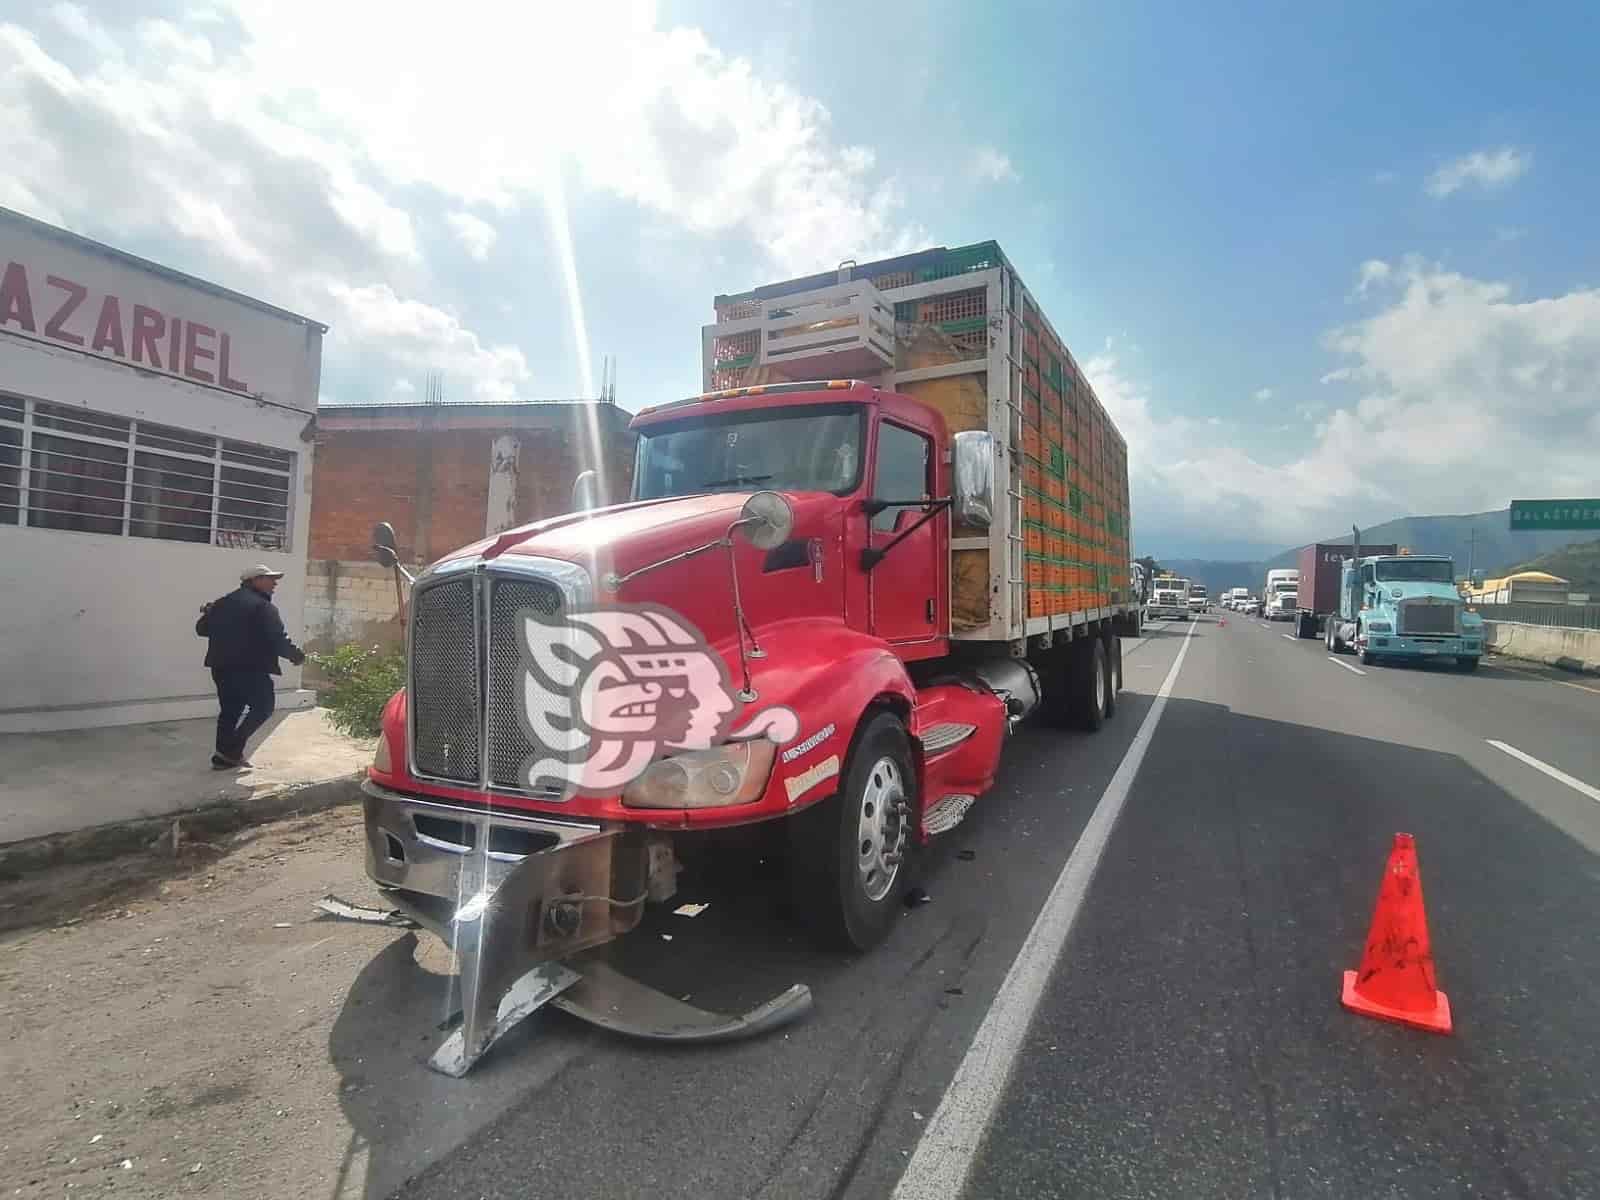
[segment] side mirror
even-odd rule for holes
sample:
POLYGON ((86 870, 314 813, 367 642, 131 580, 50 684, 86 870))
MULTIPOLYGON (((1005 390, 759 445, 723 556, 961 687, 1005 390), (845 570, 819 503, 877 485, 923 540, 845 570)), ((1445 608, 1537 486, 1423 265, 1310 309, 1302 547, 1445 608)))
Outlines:
POLYGON ((993 493, 995 444, 993 436, 987 430, 960 431, 954 435, 952 452, 953 482, 952 490, 955 525, 988 529, 993 519, 994 501, 993 493))
POLYGON ((391 523, 381 522, 374 527, 372 534, 372 549, 375 560, 384 567, 393 568, 398 564, 398 547, 395 533, 391 523))
POLYGON ((793 529, 794 515, 792 507, 785 497, 775 491, 762 491, 751 495, 744 505, 736 525, 750 544, 758 549, 771 550, 787 541, 793 529))
POLYGON ((1471 572, 1470 581, 1472 586, 1476 588, 1481 588, 1484 584, 1486 577, 1486 569, 1476 569, 1471 572))
POLYGON ((571 500, 573 511, 580 512, 589 511, 600 507, 600 497, 599 476, 595 470, 589 469, 580 473, 574 481, 571 500))

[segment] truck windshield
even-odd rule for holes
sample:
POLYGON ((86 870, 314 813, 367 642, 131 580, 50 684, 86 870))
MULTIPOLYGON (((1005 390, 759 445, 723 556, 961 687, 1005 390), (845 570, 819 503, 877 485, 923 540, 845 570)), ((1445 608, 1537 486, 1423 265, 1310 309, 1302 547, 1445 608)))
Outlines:
POLYGON ((1386 582, 1430 582, 1448 584, 1453 583, 1453 562, 1446 560, 1396 559, 1392 560, 1381 560, 1376 564, 1378 581, 1386 582))
POLYGON ((635 498, 648 499, 721 491, 766 489, 844 493, 854 490, 860 480, 863 411, 855 405, 738 412, 641 429, 635 467, 635 498))

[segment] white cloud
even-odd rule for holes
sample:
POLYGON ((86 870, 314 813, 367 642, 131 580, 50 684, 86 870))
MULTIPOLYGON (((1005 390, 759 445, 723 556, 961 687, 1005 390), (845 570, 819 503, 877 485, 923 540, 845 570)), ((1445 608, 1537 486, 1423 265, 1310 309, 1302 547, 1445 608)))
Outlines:
POLYGON ((1271 400, 1274 395, 1273 389, 1269 387, 1262 387, 1253 392, 1253 398, 1260 403, 1264 403, 1271 400))
POLYGON ((980 180, 995 183, 1020 181, 1020 176, 1015 169, 1008 156, 992 146, 979 147, 974 155, 972 163, 972 173, 980 180))
POLYGON ((475 315, 492 316, 490 300, 465 313, 446 312, 436 299, 451 253, 482 261, 496 244, 491 214, 547 207, 553 181, 565 176, 573 212, 595 199, 630 204, 710 262, 731 245, 742 262, 753 248, 774 273, 807 271, 914 248, 926 235, 903 217, 903 189, 870 148, 839 139, 823 104, 721 49, 697 29, 662 27, 651 3, 515 7, 461 0, 447 22, 399 20, 378 0, 217 0, 200 16, 166 19, 163 0, 133 0, 102 15, 62 2, 31 27, 0 21, 0 180, 0 204, 150 252, 256 295, 335 323, 329 359, 391 369, 434 356, 472 374, 451 384, 498 395, 529 379, 522 351, 493 345, 470 327, 475 315), (455 239, 425 257, 418 229, 442 223, 455 239), (528 45, 561 46, 528 69, 528 45))
POLYGON ((495 227, 475 215, 465 211, 456 211, 448 215, 447 222, 470 258, 479 262, 486 261, 498 235, 495 227))
POLYGON ((1112 346, 1084 366, 1129 441, 1139 527, 1173 542, 1211 537, 1223 527, 1243 538, 1293 545, 1348 527, 1403 515, 1484 510, 1501 506, 1515 495, 1589 494, 1594 488, 1594 434, 1600 421, 1600 289, 1576 289, 1562 294, 1519 301, 1505 283, 1477 280, 1413 257, 1389 269, 1375 312, 1329 333, 1325 344, 1347 362, 1327 377, 1360 389, 1352 401, 1329 411, 1305 404, 1299 414, 1313 424, 1306 448, 1285 462, 1268 462, 1229 443, 1192 418, 1152 416, 1152 402, 1122 366, 1112 346))
POLYGON ((395 393, 405 395, 410 395, 416 393, 416 386, 411 380, 404 378, 399 378, 395 380, 391 390, 395 393))
POLYGON ((1469 184, 1476 184, 1488 188, 1508 185, 1526 172, 1532 166, 1532 154, 1512 147, 1502 147, 1497 149, 1474 151, 1440 167, 1427 178, 1424 189, 1431 195, 1442 198, 1450 195, 1469 184))
POLYGON ((1363 295, 1373 285, 1381 283, 1390 277, 1391 271, 1390 265, 1381 260, 1367 260, 1360 265, 1357 292, 1363 295))

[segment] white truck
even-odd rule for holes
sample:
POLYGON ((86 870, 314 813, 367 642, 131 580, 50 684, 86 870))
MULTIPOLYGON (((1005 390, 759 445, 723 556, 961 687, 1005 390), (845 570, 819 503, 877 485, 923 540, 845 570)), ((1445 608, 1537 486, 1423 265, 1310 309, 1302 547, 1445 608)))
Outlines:
POLYGON ((1235 587, 1229 591, 1227 598, 1227 607, 1236 611, 1242 611, 1248 601, 1249 595, 1248 589, 1244 587, 1235 587))
POLYGON ((1188 620, 1190 613, 1188 600, 1190 587, 1188 579, 1169 577, 1157 578, 1154 583, 1148 613, 1151 618, 1167 618, 1188 620))
POLYGON ((1274 569, 1267 572, 1262 600, 1263 614, 1268 620, 1289 620, 1295 617, 1300 572, 1296 569, 1274 569), (1288 603, 1286 609, 1280 597, 1288 596, 1288 603))
POLYGON ((1189 589, 1188 604, 1191 613, 1205 613, 1209 611, 1210 603, 1207 589, 1203 584, 1191 584, 1189 589))

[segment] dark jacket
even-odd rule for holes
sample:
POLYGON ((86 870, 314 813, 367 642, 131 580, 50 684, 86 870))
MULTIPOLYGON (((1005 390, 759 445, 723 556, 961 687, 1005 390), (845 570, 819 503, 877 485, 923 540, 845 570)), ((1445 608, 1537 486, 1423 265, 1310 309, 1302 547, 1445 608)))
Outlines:
POLYGON ((280 675, 279 658, 286 658, 297 665, 304 662, 305 655, 287 636, 283 623, 270 597, 247 585, 209 604, 195 625, 196 634, 210 639, 204 666, 223 671, 244 671, 280 675))

